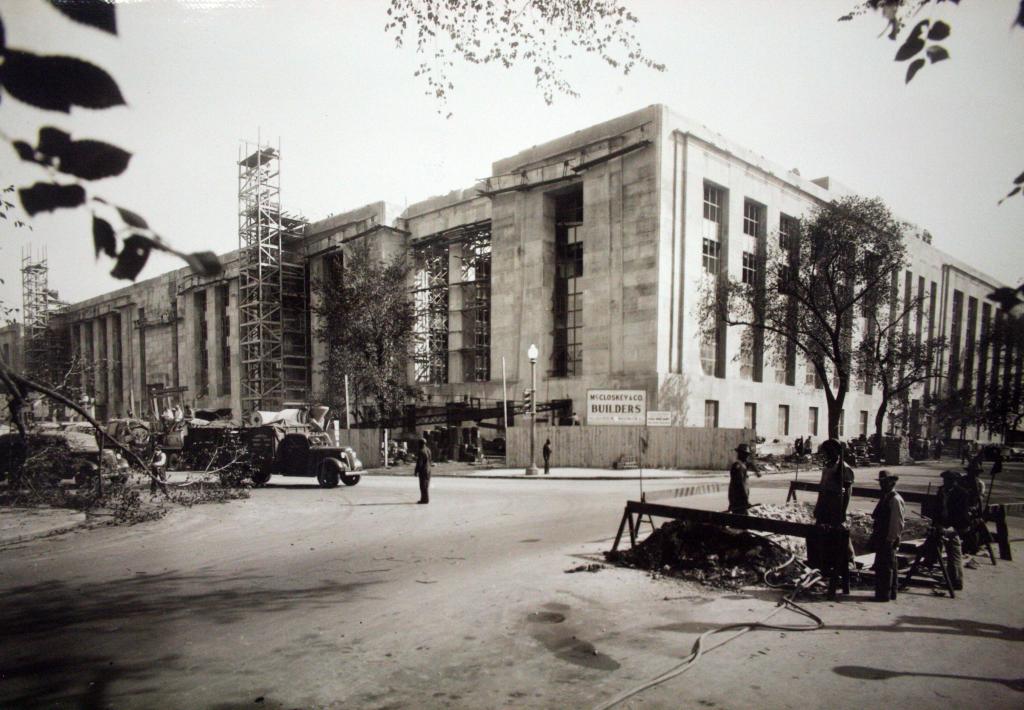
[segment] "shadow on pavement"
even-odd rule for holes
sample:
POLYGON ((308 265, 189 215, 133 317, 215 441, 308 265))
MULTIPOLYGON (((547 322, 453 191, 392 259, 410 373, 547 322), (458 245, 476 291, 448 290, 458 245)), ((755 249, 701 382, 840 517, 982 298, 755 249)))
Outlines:
POLYGON ((986 677, 922 672, 896 671, 862 666, 837 666, 832 669, 836 674, 846 677, 861 680, 886 680, 898 677, 919 677, 986 682, 1003 685, 1012 690, 1024 693, 1024 678, 1013 679, 990 678, 986 677))
POLYGON ((327 579, 308 586, 281 587, 279 578, 266 575, 222 576, 166 572, 158 574, 142 574, 100 582, 69 585, 60 579, 12 588, 4 593, 4 603, 0 608, 0 626, 9 638, 21 635, 39 636, 72 628, 116 624, 125 625, 138 621, 154 627, 173 622, 182 616, 222 624, 232 623, 256 612, 277 612, 299 607, 313 609, 331 607, 352 598, 352 593, 379 583, 375 581, 339 582, 327 579))
POLYGON ((909 633, 924 633, 974 637, 987 639, 1019 642, 1024 641, 1024 629, 998 624, 963 619, 916 616, 900 616, 890 625, 831 625, 827 628, 838 631, 875 631, 909 633))

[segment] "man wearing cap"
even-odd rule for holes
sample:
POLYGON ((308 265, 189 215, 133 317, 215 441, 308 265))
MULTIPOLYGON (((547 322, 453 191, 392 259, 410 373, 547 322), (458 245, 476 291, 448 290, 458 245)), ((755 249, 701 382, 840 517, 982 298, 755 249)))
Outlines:
MULTIPOLYGON (((729 512, 745 515, 750 507, 749 498, 748 467, 747 463, 751 453, 749 445, 741 442, 736 449, 737 459, 730 467, 730 481, 728 490, 729 512)), ((751 468, 758 477, 762 476, 751 463, 751 468)))
POLYGON ((429 504, 429 490, 432 459, 430 450, 425 437, 421 437, 419 450, 416 455, 415 474, 418 477, 421 496, 418 504, 429 504))
MULTIPOLYGON (((822 443, 820 450, 825 459, 820 482, 818 496, 814 510, 815 524, 831 526, 841 526, 845 524, 854 478, 853 470, 842 459, 842 446, 837 440, 830 438, 822 443)), ((852 544, 845 550, 831 550, 817 538, 808 544, 808 562, 810 566, 828 574, 843 558, 847 563, 852 554, 852 544)))
POLYGON ((963 590, 963 559, 960 532, 968 527, 970 520, 967 493, 960 484, 960 476, 955 470, 944 470, 941 475, 943 483, 937 490, 936 495, 938 500, 933 523, 942 529, 943 544, 947 560, 946 569, 954 590, 963 590))
POLYGON ((882 495, 872 514, 874 522, 871 539, 871 546, 875 552, 875 600, 886 602, 897 598, 897 569, 896 554, 905 522, 905 504, 902 498, 895 490, 898 477, 883 469, 877 476, 882 495))

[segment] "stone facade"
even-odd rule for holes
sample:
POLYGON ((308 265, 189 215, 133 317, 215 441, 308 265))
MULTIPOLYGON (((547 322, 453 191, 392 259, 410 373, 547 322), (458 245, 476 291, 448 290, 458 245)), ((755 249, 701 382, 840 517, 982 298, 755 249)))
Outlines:
MULTIPOLYGON (((401 208, 378 202, 307 225, 304 242, 308 279, 324 278, 324 259, 360 240, 370 240, 381 257, 406 249, 417 264, 429 244, 446 248, 448 293, 444 341, 434 343, 444 362, 420 385, 434 403, 470 397, 494 401, 502 399, 502 371, 506 374, 509 399, 519 400, 530 381, 529 345, 538 345, 537 399, 571 399, 582 419, 588 389, 644 389, 648 394, 648 408, 674 411, 676 424, 704 426, 707 403, 714 403, 718 427, 745 427, 753 410, 758 433, 769 440, 826 435, 825 398, 799 357, 789 385, 771 361, 742 361, 739 335, 727 329, 712 372, 705 371, 696 308, 701 279, 703 239, 713 233, 729 274, 741 273, 743 252, 760 249, 786 216, 795 218, 847 191, 830 179, 806 180, 657 104, 526 150, 492 164, 491 177, 475 186, 401 208), (481 340, 481 313, 467 311, 466 234, 471 226, 477 234, 490 231, 487 336, 481 340), (716 222, 704 217, 705 186, 713 186, 722 202, 716 222), (559 206, 582 199, 582 222, 566 228, 559 206), (576 291, 568 318, 577 327, 567 335, 564 309, 566 268, 576 291), (747 236, 742 229, 747 208, 764 221, 758 236, 747 236), (472 366, 483 342, 489 350, 489 367, 472 366), (566 341, 580 352, 580 360, 565 368, 566 341), (562 244, 566 229, 573 230, 573 245, 562 244)), ((74 353, 96 365, 89 384, 101 414, 112 415, 154 407, 154 393, 197 407, 240 410, 237 253, 230 253, 220 279, 199 279, 184 268, 71 306, 61 317, 74 353)), ((984 297, 999 283, 929 245, 930 239, 914 238, 909 245, 912 266, 899 281, 900 292, 935 294, 936 309, 911 321, 923 335, 948 335, 956 312, 960 330, 962 376, 981 378, 980 355, 968 351, 968 325, 977 338, 996 306, 984 297)), ((879 394, 853 390, 846 401, 844 436, 855 436, 872 427, 879 394)), ((310 393, 322 392, 323 345, 311 341, 310 393)), ((419 370, 410 363, 411 380, 419 370)))

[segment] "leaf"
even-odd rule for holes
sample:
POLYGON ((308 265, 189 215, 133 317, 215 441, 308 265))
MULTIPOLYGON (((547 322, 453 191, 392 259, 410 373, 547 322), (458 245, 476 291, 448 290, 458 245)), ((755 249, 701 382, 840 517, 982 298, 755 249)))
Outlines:
POLYGON ((219 259, 215 253, 211 251, 189 253, 181 255, 197 274, 205 276, 218 276, 222 271, 222 266, 219 259))
POLYGON ((926 53, 929 60, 934 63, 948 59, 950 55, 944 47, 937 45, 933 45, 928 48, 926 53))
POLYGON ((116 146, 95 140, 83 140, 70 143, 60 157, 59 171, 84 179, 95 180, 121 174, 127 167, 131 154, 116 146))
POLYGON ((1024 0, 1021 0, 1018 11, 1018 15, 1013 24, 1018 25, 1016 26, 1024 27, 1024 0))
POLYGON ((1024 172, 1023 172, 1016 178, 1015 178, 1013 182, 1015 185, 1019 185, 1024 184, 1024 172))
POLYGON ((112 3, 101 0, 48 0, 54 7, 63 14, 76 22, 92 26, 112 34, 117 34, 116 25, 115 9, 112 3))
POLYGON ((0 83, 13 97, 38 108, 69 113, 72 106, 99 109, 126 104, 116 83, 105 71, 89 63, 72 57, 54 56, 41 56, 15 50, 6 50, 4 63, 0 67, 0 83))
POLYGON ((927 35, 927 40, 938 41, 946 39, 950 34, 950 26, 946 23, 942 21, 938 21, 933 25, 932 25, 927 35))
POLYGON ((899 62, 909 59, 922 50, 925 46, 925 42, 921 35, 923 28, 929 24, 929 20, 921 20, 915 27, 899 49, 895 57, 895 61, 899 62))
POLYGON ((109 223, 99 217, 93 216, 93 235, 95 248, 97 258, 102 251, 112 258, 117 255, 115 234, 113 229, 109 223))
POLYGON ((38 182, 31 187, 18 189, 19 195, 24 209, 31 216, 44 211, 52 211, 59 208, 74 208, 84 203, 86 197, 85 190, 80 186, 38 182))
POLYGON ((916 74, 925 64, 925 59, 918 58, 909 65, 906 75, 905 83, 909 83, 916 74))
POLYGON ((118 256, 117 261, 111 275, 116 278, 134 281, 148 260, 152 247, 152 241, 145 236, 134 234, 124 240, 123 249, 118 256))
POLYGON ((5 46, 5 29, 1 18, 0 20, 0 49, 3 49, 5 46))
POLYGON ((52 127, 43 127, 39 133, 39 143, 36 149, 23 142, 16 142, 15 149, 23 160, 56 167, 60 171, 83 179, 94 180, 121 174, 126 169, 131 154, 113 145, 93 140, 72 141, 67 133, 52 127))
POLYGON ((125 208, 117 207, 117 209, 122 219, 127 225, 140 229, 148 229, 149 227, 147 222, 139 215, 125 208))

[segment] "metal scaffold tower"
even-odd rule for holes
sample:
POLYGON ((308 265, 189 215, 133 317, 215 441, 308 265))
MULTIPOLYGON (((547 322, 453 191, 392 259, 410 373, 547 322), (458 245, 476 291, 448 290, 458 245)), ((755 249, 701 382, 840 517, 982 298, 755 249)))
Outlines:
POLYGON ((23 321, 24 335, 24 358, 26 373, 29 377, 49 384, 52 374, 58 366, 60 352, 57 338, 50 328, 50 317, 65 304, 59 300, 56 291, 50 290, 48 284, 48 263, 45 251, 35 258, 30 251, 22 252, 23 321))
POLYGON ((280 204, 280 150, 258 142, 254 144, 246 142, 239 149, 239 333, 241 364, 241 397, 243 410, 277 409, 286 405, 306 402, 308 395, 306 272, 300 246, 305 221, 282 212, 280 204))

